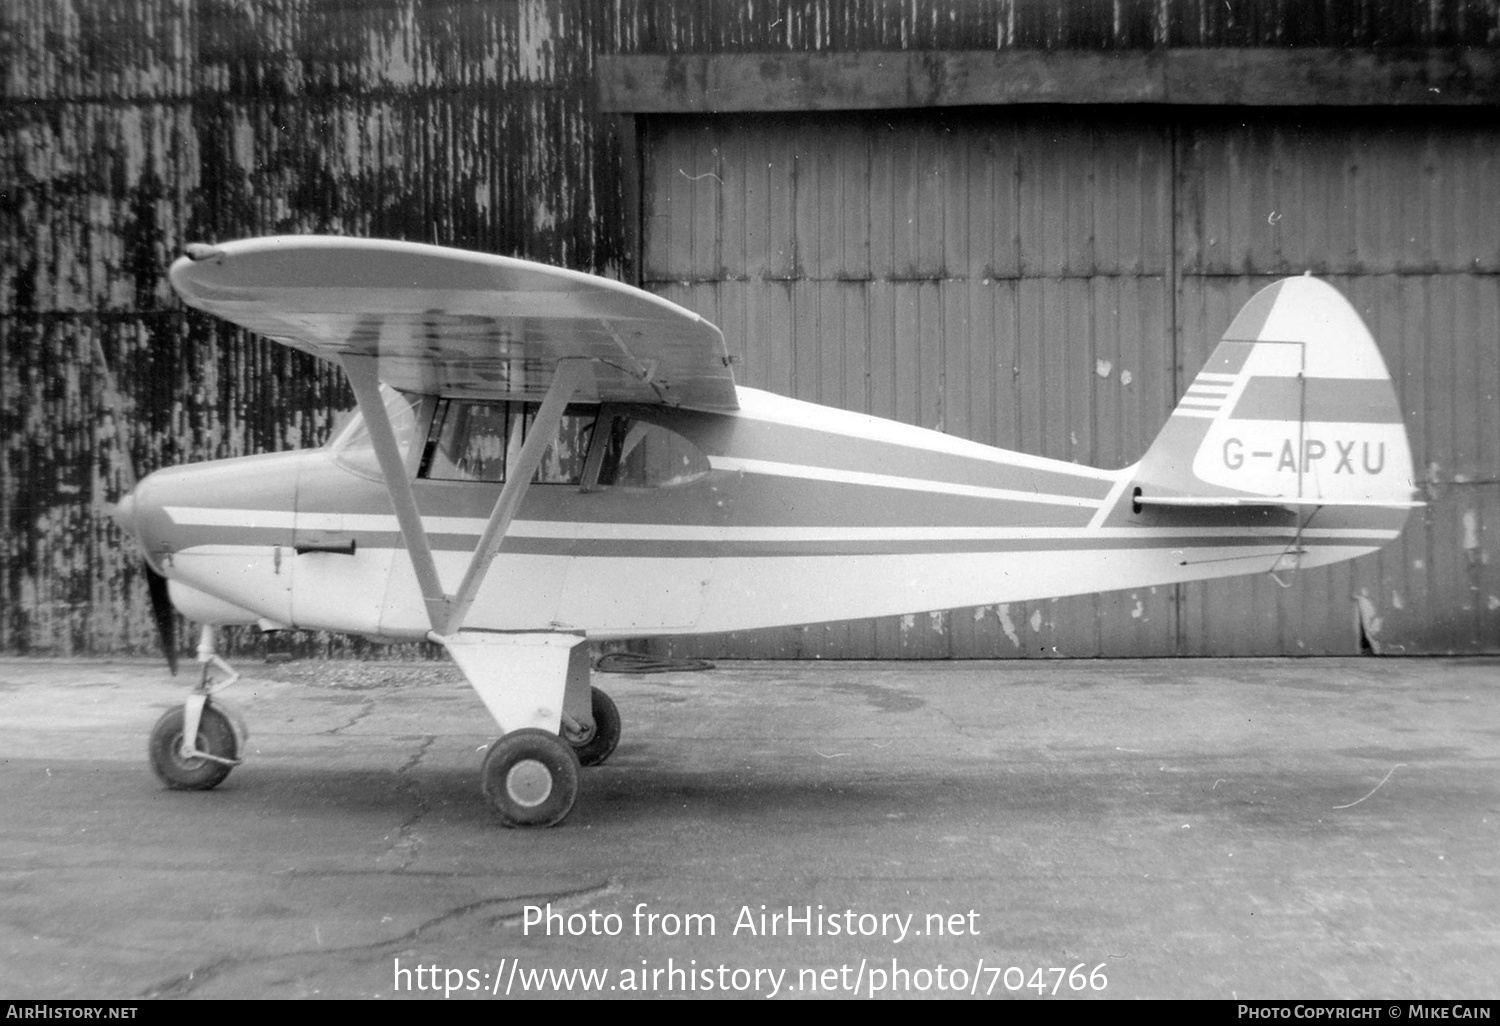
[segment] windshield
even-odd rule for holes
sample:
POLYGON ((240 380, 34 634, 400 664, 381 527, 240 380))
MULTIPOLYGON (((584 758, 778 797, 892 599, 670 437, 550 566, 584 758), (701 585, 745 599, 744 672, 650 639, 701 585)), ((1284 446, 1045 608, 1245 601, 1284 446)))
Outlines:
MULTIPOLYGON (((355 472, 366 476, 380 477, 380 470, 363 413, 355 412, 351 421, 328 442, 327 447, 334 461, 355 472)), ((401 459, 404 463, 411 446, 416 427, 420 397, 401 392, 387 385, 381 384, 380 392, 396 438, 401 459)))

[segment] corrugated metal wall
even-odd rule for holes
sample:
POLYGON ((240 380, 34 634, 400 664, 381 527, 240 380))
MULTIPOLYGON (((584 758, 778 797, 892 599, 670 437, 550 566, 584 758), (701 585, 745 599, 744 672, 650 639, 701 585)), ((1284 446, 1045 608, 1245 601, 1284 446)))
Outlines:
POLYGON ((123 492, 123 464, 92 346, 97 339, 119 380, 134 462, 143 473, 161 465, 318 444, 350 397, 337 370, 183 308, 166 284, 165 271, 184 244, 267 234, 310 232, 411 239, 519 255, 618 276, 625 256, 619 146, 612 124, 592 114, 592 59, 605 10, 592 3, 220 2, 208 0, 9 0, 0 10, 5 94, 0 132, 0 637, 0 652, 147 651, 156 645, 136 561, 102 510, 123 492))
POLYGON ((1500 573, 1489 569, 1500 521, 1500 166, 1500 133, 1486 120, 1354 116, 1236 118, 1011 109, 866 115, 656 118, 646 134, 645 276, 651 287, 717 321, 741 358, 745 383, 1065 460, 1118 468, 1138 459, 1242 302, 1270 279, 1309 270, 1332 280, 1362 309, 1382 342, 1407 410, 1421 483, 1433 506, 1415 516, 1402 542, 1376 558, 1297 575, 1290 589, 1262 577, 849 624, 826 625, 672 643, 673 652, 825 657, 1273 654, 1495 650, 1500 644, 1500 573))
POLYGON ((1492 116, 1342 114, 1263 117, 1242 125, 1208 118, 1183 124, 1178 152, 1178 244, 1180 253, 1179 352, 1189 374, 1207 355, 1212 335, 1252 291, 1271 277, 1310 271, 1328 278, 1352 299, 1379 341, 1402 400, 1420 484, 1431 506, 1414 513, 1402 538, 1375 557, 1309 574, 1294 590, 1282 591, 1272 581, 1250 579, 1184 587, 1183 650, 1195 654, 1347 651, 1355 622, 1376 650, 1389 653, 1500 651, 1500 501, 1500 131, 1492 116))
MULTIPOLYGON (((644 0, 11 0, 0 6, 0 652, 144 651, 154 644, 133 564, 101 508, 120 492, 123 462, 92 353, 97 342, 119 375, 133 459, 141 468, 319 442, 348 394, 327 369, 183 310, 165 286, 164 269, 184 242, 280 232, 333 232, 438 241, 630 277, 635 270, 625 186, 632 166, 614 120, 596 111, 595 55, 1014 48, 1149 49, 1170 46, 1500 46, 1500 0, 1113 0, 1088 4, 1061 0, 768 0, 758 3, 644 0)), ((1161 244, 1109 234, 1145 217, 1098 225, 1088 251, 1027 250, 1025 259, 1052 270, 1019 278, 997 242, 991 285, 953 286, 943 232, 913 231, 889 214, 866 259, 859 235, 824 246, 842 220, 805 201, 775 216, 821 219, 800 250, 824 278, 791 276, 779 300, 755 300, 726 284, 713 299, 735 318, 787 323, 788 390, 926 421, 940 409, 950 428, 1067 456, 1127 459, 1168 397, 1141 348, 1169 326, 1176 292, 1161 292, 1161 244), (991 323, 1026 323, 1025 339, 1066 318, 1096 349, 1092 420, 1080 430, 1069 411, 1037 406, 1015 375, 1079 373, 1050 349, 946 349, 954 331, 933 329, 933 311, 978 339, 992 338, 991 323), (801 343, 836 324, 839 349, 812 353, 801 343), (854 301, 842 273, 871 277, 868 295, 854 301), (944 346, 939 376, 921 356, 944 346), (1134 392, 1119 386, 1121 370, 1136 366, 1134 392)), ((1451 517, 1431 529, 1426 566, 1448 566, 1444 552, 1469 553, 1470 608, 1448 602, 1449 584, 1370 587, 1388 630, 1406 621, 1428 650, 1470 647, 1473 631, 1490 631, 1484 524, 1494 525, 1494 455, 1448 420, 1418 430, 1456 434, 1467 455, 1441 458, 1451 517), (1428 592, 1442 599, 1435 617, 1425 613, 1428 592)), ((1064 617, 1040 607, 1007 624, 993 614, 942 618, 945 634, 869 624, 799 639, 802 652, 1005 653, 1011 633, 1040 648, 1103 652, 1117 630, 1088 612, 1112 599, 1078 600, 1064 617)), ((1483 381, 1486 370, 1466 344, 1495 315, 1482 277, 1461 288, 1443 275, 1424 284, 1403 270, 1395 288, 1372 291, 1385 317, 1446 324, 1454 356, 1431 380, 1483 381)), ((1045 199, 1093 195, 1101 174, 1135 189, 1109 149, 1126 137, 1116 132, 1087 169, 1043 136, 994 143, 1020 174, 1030 217, 1085 216, 1045 199), (1073 176, 1030 182, 1031 169, 1067 166, 1073 176)), ((920 183, 927 225, 942 187, 922 174, 930 155, 912 146, 869 170, 873 181, 920 183)), ((1169 600, 1146 595, 1121 637, 1175 636, 1169 600)), ((1078 245, 1082 230, 1039 221, 1017 229, 1078 245)), ((1461 127, 1452 134, 1474 149, 1494 142, 1461 127)), ((752 363, 752 377, 773 384, 772 364, 752 363)), ((965 160, 984 164, 990 155, 963 142, 965 160)), ((1435 148, 1433 178, 1454 187, 1435 148)), ((961 145, 931 129, 946 153, 961 145)), ((1146 145, 1137 159, 1163 159, 1146 145)))

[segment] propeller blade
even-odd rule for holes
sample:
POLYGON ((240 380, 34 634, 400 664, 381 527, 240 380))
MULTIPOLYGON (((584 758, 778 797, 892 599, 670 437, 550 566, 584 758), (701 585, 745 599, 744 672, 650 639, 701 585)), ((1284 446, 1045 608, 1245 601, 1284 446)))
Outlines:
MULTIPOLYGON (((123 399, 117 388, 98 333, 92 336, 93 355, 102 378, 102 400, 115 427, 119 464, 125 494, 116 504, 105 509, 128 534, 134 533, 130 524, 133 508, 131 495, 140 477, 132 459, 128 424, 125 415, 123 399)), ((176 615, 170 599, 167 579, 155 571, 147 563, 145 567, 150 602, 162 648, 172 676, 178 673, 178 656, 176 638, 176 615)))
POLYGON ((149 595, 153 613, 161 643, 171 674, 176 676, 178 668, 178 659, 175 623, 175 612, 170 600, 167 579, 146 565, 146 571, 149 595))

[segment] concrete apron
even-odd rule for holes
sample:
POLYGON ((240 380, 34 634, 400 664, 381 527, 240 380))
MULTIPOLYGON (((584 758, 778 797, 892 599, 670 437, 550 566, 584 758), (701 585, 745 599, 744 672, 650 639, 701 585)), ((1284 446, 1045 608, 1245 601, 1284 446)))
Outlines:
POLYGON ((449 666, 401 664, 242 664, 246 679, 228 693, 250 720, 249 760, 212 793, 163 791, 144 759, 149 727, 185 690, 153 662, 0 660, 0 997, 425 997, 698 995, 1223 997, 1496 997, 1500 984, 1500 660, 1307 660, 906 663, 726 663, 708 673, 595 676, 623 712, 624 738, 607 766, 585 771, 578 806, 560 828, 519 832, 498 827, 478 790, 477 769, 493 730, 478 699, 449 666))

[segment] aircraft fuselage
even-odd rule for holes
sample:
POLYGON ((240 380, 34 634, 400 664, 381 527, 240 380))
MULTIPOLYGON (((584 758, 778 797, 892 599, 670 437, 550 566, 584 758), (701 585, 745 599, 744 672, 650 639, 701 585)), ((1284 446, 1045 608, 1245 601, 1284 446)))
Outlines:
MULTIPOLYGON (((1134 468, 1103 470, 996 449, 933 431, 741 388, 741 410, 710 414, 659 407, 614 407, 614 413, 674 435, 684 473, 636 484, 535 483, 530 487, 469 616, 472 629, 577 631, 599 638, 701 633, 878 616, 1155 585, 1344 560, 1374 550, 1400 533, 1406 510, 1267 509, 1160 510, 1135 506, 1128 488, 1134 468)), ((188 466, 157 472, 136 489, 131 520, 154 565, 174 582, 174 601, 193 619, 345 631, 390 639, 424 638, 431 627, 383 481, 376 466, 321 449, 188 466)), ((441 578, 449 588, 461 577, 500 489, 500 483, 425 477, 436 399, 415 405, 404 456, 441 578)))

